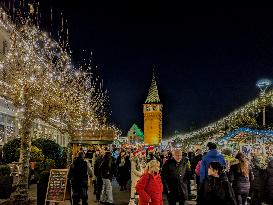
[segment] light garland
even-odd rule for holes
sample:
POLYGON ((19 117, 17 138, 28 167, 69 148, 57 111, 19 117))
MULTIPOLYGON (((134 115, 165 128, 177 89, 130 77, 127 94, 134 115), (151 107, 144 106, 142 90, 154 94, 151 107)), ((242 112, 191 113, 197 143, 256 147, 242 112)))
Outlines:
POLYGON ((273 90, 271 90, 267 92, 262 96, 260 96, 234 111, 227 116, 213 123, 212 123, 205 127, 188 133, 178 135, 167 140, 165 141, 170 142, 174 140, 174 139, 178 137, 184 140, 191 138, 197 138, 200 136, 209 135, 217 133, 230 129, 230 130, 238 128, 246 122, 249 125, 256 125, 256 121, 254 117, 252 117, 252 115, 256 115, 262 111, 263 107, 265 107, 272 104, 273 94, 273 90))

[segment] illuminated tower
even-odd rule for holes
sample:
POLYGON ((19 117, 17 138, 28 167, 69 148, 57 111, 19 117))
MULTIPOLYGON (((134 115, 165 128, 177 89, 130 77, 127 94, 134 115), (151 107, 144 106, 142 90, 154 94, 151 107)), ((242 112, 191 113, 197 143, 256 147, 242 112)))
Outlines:
POLYGON ((144 143, 148 145, 157 145, 161 143, 162 135, 162 105, 160 102, 158 91, 157 87, 154 72, 153 75, 152 81, 147 98, 144 105, 143 104, 144 122, 144 143))

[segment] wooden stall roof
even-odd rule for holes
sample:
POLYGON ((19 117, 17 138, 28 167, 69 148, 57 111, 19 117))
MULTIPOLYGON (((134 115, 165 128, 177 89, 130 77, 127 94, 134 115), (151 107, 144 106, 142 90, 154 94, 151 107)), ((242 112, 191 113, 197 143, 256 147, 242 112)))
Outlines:
POLYGON ((71 139, 72 143, 77 143, 96 144, 104 144, 107 142, 113 142, 113 141, 115 137, 115 131, 110 129, 100 130, 93 130, 90 129, 86 130, 79 130, 75 132, 71 139))

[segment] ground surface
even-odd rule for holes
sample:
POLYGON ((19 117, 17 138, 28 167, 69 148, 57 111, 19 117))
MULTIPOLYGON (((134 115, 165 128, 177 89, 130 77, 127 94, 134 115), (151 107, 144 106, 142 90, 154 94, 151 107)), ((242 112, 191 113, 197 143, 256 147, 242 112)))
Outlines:
MULTIPOLYGON (((128 205, 130 197, 130 190, 124 191, 120 191, 117 183, 114 179, 113 182, 113 190, 114 204, 117 205, 128 205)), ((95 198, 93 194, 93 190, 91 186, 88 191, 88 198, 89 196, 88 203, 90 205, 97 205, 99 204, 95 202, 95 198)), ((36 185, 34 184, 30 186, 30 196, 34 198, 37 196, 36 191, 36 185)), ((195 201, 189 201, 185 204, 188 205, 194 205, 196 204, 195 201)), ((164 199, 163 203, 164 205, 168 205, 165 195, 164 195, 163 199, 164 199)), ((70 201, 68 200, 66 200, 65 205, 70 205, 70 201)))

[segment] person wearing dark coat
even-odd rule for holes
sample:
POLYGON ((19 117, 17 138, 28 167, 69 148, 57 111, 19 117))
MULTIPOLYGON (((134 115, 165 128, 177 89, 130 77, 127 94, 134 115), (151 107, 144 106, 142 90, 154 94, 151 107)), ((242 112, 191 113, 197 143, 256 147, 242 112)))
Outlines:
POLYGON ((99 168, 99 172, 100 172, 103 183, 100 198, 100 203, 111 204, 113 204, 113 200, 112 185, 112 179, 115 174, 116 170, 115 164, 114 161, 114 157, 112 157, 110 151, 106 151, 99 168))
POLYGON ((116 162, 117 172, 117 180, 120 186, 120 191, 127 190, 127 183, 130 178, 131 174, 130 172, 131 166, 129 158, 124 151, 121 151, 120 155, 118 157, 116 162))
POLYGON ((194 178, 194 171, 193 173, 192 168, 191 166, 194 154, 193 152, 187 152, 189 153, 183 152, 182 153, 182 157, 185 161, 186 163, 186 160, 188 165, 190 169, 189 173, 188 171, 187 183, 188 195, 188 199, 190 200, 194 198, 195 198, 193 194, 192 196, 191 189, 191 180, 195 179, 194 178))
POLYGON ((254 178, 253 173, 248 161, 245 157, 243 153, 239 152, 236 156, 236 159, 238 159, 238 163, 231 166, 230 168, 229 175, 229 179, 232 184, 233 190, 234 190, 237 202, 238 205, 245 205, 249 194, 250 187, 250 183, 254 178))
POLYGON ((80 201, 82 198, 82 203, 83 205, 87 205, 88 203, 88 196, 87 192, 88 186, 88 174, 92 175, 91 167, 89 167, 87 163, 84 159, 84 154, 83 152, 79 152, 77 157, 73 162, 73 163, 70 168, 69 172, 68 177, 71 181, 73 193, 72 197, 73 199, 73 204, 77 205, 80 201))
POLYGON ((261 157, 257 156, 255 156, 253 161, 253 165, 252 169, 254 177, 254 180, 251 182, 250 187, 251 205, 261 205, 265 198, 265 192, 264 194, 266 175, 266 170, 262 163, 260 162, 262 161, 261 157))
POLYGON ((237 205, 234 193, 230 183, 229 182, 227 177, 221 173, 223 169, 223 166, 218 162, 211 162, 208 166, 208 176, 206 177, 201 185, 200 190, 200 195, 198 199, 198 204, 201 205, 237 205))
POLYGON ((152 160, 156 160, 160 162, 160 167, 162 167, 163 163, 163 162, 160 157, 155 151, 154 147, 153 146, 149 146, 146 151, 146 159, 147 163, 151 161, 152 160))
POLYGON ((267 203, 271 205, 273 205, 273 157, 269 157, 269 161, 268 166, 266 170, 267 174, 266 183, 265 191, 266 189, 266 195, 267 203))
MULTIPOLYGON (((197 173, 195 171, 198 164, 202 160, 203 154, 202 156, 202 151, 201 149, 197 149, 196 151, 196 155, 194 157, 191 165, 191 169, 193 173, 197 173)), ((200 187, 200 174, 195 174, 196 183, 197 187, 197 198, 198 198, 200 187)), ((200 171, 200 167, 199 165, 199 169, 200 171)))
POLYGON ((104 154, 105 154, 105 152, 102 148, 99 153, 97 157, 95 162, 94 163, 94 174, 96 177, 96 184, 95 193, 97 202, 101 201, 100 200, 100 197, 102 189, 103 183, 100 171, 100 166, 102 162, 104 154))
POLYGON ((201 149, 197 149, 196 152, 196 154, 193 158, 192 162, 191 166, 192 164, 191 168, 193 172, 194 172, 197 165, 199 161, 201 161, 203 156, 202 155, 202 150, 201 149))
POLYGON ((163 182, 166 188, 167 196, 168 201, 169 205, 175 205, 178 201, 180 205, 184 205, 185 200, 188 198, 187 182, 189 178, 190 172, 191 171, 189 166, 188 165, 188 161, 184 159, 182 159, 182 154, 181 150, 175 150, 173 153, 173 159, 167 160, 162 169, 162 176, 163 182))

